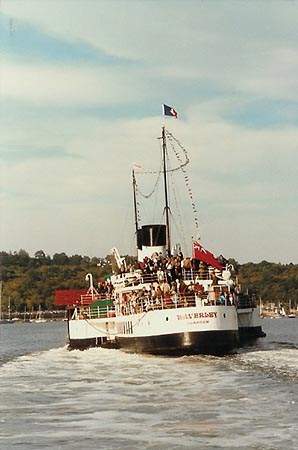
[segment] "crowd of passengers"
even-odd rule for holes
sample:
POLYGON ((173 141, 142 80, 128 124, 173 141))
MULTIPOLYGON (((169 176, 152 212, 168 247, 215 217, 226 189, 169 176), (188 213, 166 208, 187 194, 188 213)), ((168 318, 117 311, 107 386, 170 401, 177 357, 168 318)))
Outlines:
MULTIPOLYGON (((195 275, 202 279, 207 279, 210 273, 211 267, 206 264, 205 262, 183 256, 182 252, 180 252, 175 256, 169 254, 165 257, 160 253, 155 253, 150 257, 145 257, 142 262, 137 262, 134 264, 128 266, 127 269, 123 264, 120 269, 120 273, 132 272, 137 270, 141 271, 144 276, 150 278, 152 275, 157 277, 158 281, 165 280, 169 283, 176 280, 180 280, 184 279, 189 280, 196 277, 193 275, 195 275)), ((218 259, 224 268, 227 262, 227 261, 222 255, 218 259)))
POLYGON ((116 301, 116 306, 122 314, 130 314, 157 309, 187 307, 196 306, 196 299, 200 299, 206 305, 226 305, 234 303, 234 296, 225 286, 221 291, 219 287, 213 287, 215 289, 205 294, 202 286, 197 283, 190 282, 188 285, 183 281, 173 281, 170 285, 167 281, 163 280, 156 285, 152 283, 147 287, 143 287, 140 291, 134 290, 122 294, 121 300, 116 301))
MULTIPOLYGON (((154 253, 151 258, 145 257, 143 261, 134 264, 126 268, 122 266, 119 272, 124 274, 128 272, 132 273, 138 270, 142 275, 144 279, 154 279, 154 282, 149 283, 140 290, 136 289, 126 293, 122 293, 121 302, 116 299, 116 306, 122 314, 129 314, 156 309, 180 307, 195 306, 197 298, 201 299, 206 305, 222 305, 235 304, 237 296, 237 292, 232 285, 229 290, 227 286, 218 287, 218 276, 221 272, 216 269, 212 268, 202 261, 195 260, 188 257, 184 258, 181 252, 175 257, 171 255, 164 257, 160 254, 154 253), (212 278, 214 288, 208 292, 204 292, 203 286, 197 282, 200 279, 208 279, 212 278)), ((102 279, 98 286, 98 293, 104 295, 112 295, 114 288, 111 282, 102 279)), ((222 257, 220 262, 223 266, 228 262, 222 257)))

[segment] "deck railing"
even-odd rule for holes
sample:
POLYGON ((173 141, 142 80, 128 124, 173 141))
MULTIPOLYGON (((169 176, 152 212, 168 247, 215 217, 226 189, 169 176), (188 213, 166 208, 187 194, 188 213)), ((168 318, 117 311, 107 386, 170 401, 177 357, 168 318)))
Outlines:
MULTIPOLYGON (((191 294, 187 295, 180 295, 176 294, 165 298, 152 298, 144 296, 134 299, 132 299, 128 302, 115 302, 115 305, 105 305, 101 306, 99 305, 92 307, 86 305, 85 307, 77 307, 74 312, 72 318, 75 319, 87 319, 108 318, 118 316, 124 316, 132 314, 143 313, 156 310, 174 309, 199 306, 201 307, 219 305, 215 302, 208 302, 207 297, 199 297, 195 294, 191 294)), ((230 302, 226 299, 225 306, 232 306, 230 302)))
POLYGON ((117 279, 116 284, 121 285, 133 286, 138 284, 143 283, 149 284, 159 282, 162 280, 167 281, 175 281, 178 279, 186 281, 205 280, 213 280, 216 275, 220 273, 220 272, 210 267, 209 269, 201 270, 186 269, 182 268, 178 274, 172 278, 173 275, 170 270, 165 270, 161 272, 154 272, 156 271, 148 272, 142 272, 140 271, 123 273, 122 275, 118 275, 117 279))
POLYGON ((113 297, 109 294, 108 293, 96 294, 86 293, 88 294, 81 295, 81 304, 84 305, 90 305, 91 303, 98 302, 104 300, 111 300, 112 298, 113 297))
POLYGON ((238 309, 255 308, 257 307, 257 299, 244 296, 246 297, 239 296, 237 299, 237 307, 238 309))

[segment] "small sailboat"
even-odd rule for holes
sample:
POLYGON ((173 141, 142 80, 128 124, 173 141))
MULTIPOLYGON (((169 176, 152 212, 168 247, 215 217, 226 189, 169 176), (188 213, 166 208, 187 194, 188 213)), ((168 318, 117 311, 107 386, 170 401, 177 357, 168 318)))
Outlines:
POLYGON ((34 320, 35 323, 42 323, 46 322, 46 320, 43 315, 43 312, 41 308, 41 305, 39 305, 39 307, 36 318, 34 320))

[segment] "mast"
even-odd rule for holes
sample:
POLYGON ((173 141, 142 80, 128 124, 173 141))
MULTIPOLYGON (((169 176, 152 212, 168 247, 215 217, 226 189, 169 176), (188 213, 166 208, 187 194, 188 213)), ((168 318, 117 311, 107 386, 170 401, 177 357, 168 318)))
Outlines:
POLYGON ((11 321, 11 298, 9 295, 8 310, 8 320, 11 321))
POLYGON ((169 211, 168 196, 167 183, 167 179, 166 152, 167 148, 166 145, 166 141, 165 128, 163 125, 162 130, 162 138, 163 160, 163 169, 164 181, 165 203, 165 207, 166 229, 166 249, 169 254, 171 250, 170 236, 169 215, 169 211))
POLYGON ((2 320, 2 288, 3 284, 1 280, 0 282, 0 320, 2 320))
POLYGON ((138 229, 138 220, 137 209, 136 192, 136 181, 135 174, 134 170, 132 170, 133 188, 133 197, 134 207, 135 225, 136 235, 137 237, 138 229))

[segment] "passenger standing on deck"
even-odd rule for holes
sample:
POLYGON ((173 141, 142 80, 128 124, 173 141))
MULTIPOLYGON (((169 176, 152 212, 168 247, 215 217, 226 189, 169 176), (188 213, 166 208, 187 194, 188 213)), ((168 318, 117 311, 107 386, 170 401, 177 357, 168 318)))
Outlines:
POLYGON ((184 275, 186 280, 190 280, 191 278, 191 272, 192 268, 191 261, 189 257, 186 257, 183 261, 183 265, 184 275))
POLYGON ((160 287, 161 286, 157 286, 156 291, 156 302, 155 302, 158 307, 160 307, 161 304, 162 306, 163 300, 163 293, 160 287))
POLYGON ((222 292, 219 297, 219 304, 221 305, 225 305, 226 303, 226 298, 223 292, 222 292))

